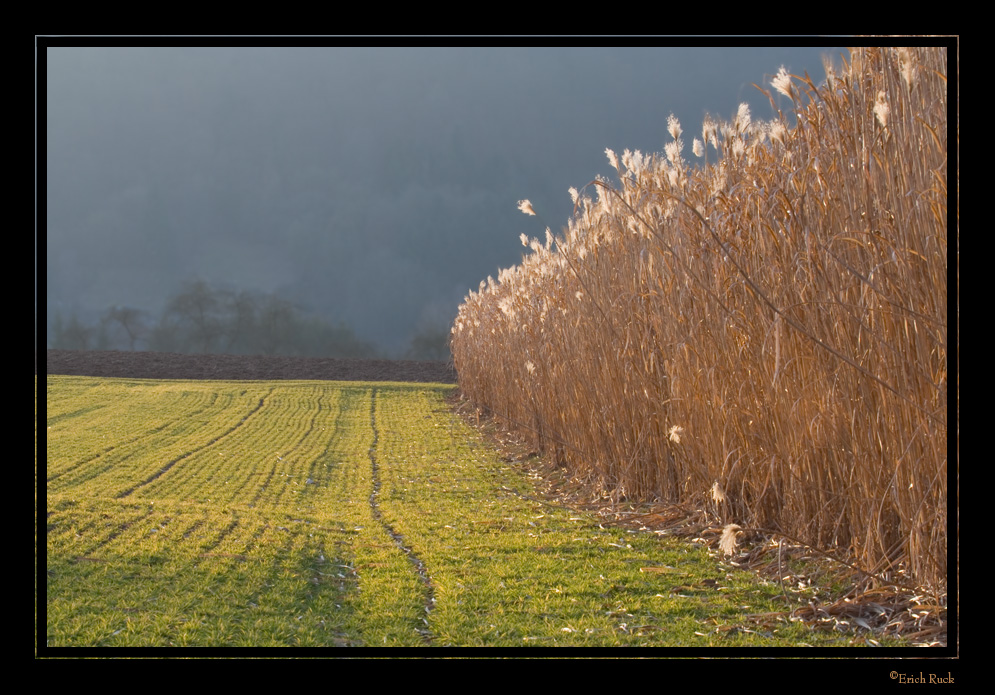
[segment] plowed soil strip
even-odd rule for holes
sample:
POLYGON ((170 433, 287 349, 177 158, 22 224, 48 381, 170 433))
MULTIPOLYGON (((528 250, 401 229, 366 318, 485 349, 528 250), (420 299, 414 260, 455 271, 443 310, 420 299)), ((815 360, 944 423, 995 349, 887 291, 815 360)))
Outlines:
POLYGON ((392 539, 397 547, 403 552, 414 567, 425 587, 425 597, 424 608, 426 616, 422 618, 425 628, 416 628, 427 643, 431 643, 433 639, 428 620, 428 616, 435 604, 435 588, 424 563, 405 542, 403 536, 384 520, 377 499, 380 493, 381 483, 376 453, 379 438, 376 415, 377 389, 373 389, 371 395, 370 418, 373 437, 369 451, 372 474, 372 492, 369 499, 373 519, 378 522, 392 539))
POLYGON ((331 358, 208 354, 188 354, 157 352, 51 350, 47 351, 46 373, 56 375, 159 379, 266 380, 378 381, 456 383, 456 374, 451 363, 436 361, 331 358))

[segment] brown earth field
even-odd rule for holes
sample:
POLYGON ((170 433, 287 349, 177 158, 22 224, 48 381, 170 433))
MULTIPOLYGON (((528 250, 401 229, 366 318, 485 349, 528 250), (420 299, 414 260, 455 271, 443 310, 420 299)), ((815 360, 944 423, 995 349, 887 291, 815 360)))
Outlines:
POLYGON ((389 381, 408 382, 456 383, 456 373, 450 362, 373 359, 356 359, 205 354, 188 354, 134 351, 86 351, 49 349, 47 353, 46 374, 159 379, 271 380, 389 381))

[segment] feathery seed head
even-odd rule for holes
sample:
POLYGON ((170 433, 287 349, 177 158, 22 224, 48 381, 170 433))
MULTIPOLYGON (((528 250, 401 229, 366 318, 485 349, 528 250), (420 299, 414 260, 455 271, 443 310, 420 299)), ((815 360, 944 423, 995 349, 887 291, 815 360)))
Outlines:
POLYGON ((667 158, 674 166, 679 166, 681 162, 680 152, 683 146, 683 140, 676 140, 665 145, 665 150, 667 158))
POLYGON ((618 158, 614 151, 607 147, 605 151, 611 165, 619 172, 619 165, 618 158))
POLYGON ((703 141, 706 145, 711 143, 714 148, 718 148, 717 142, 718 126, 711 116, 706 115, 702 128, 702 137, 703 141))
POLYGON ((676 140, 680 135, 682 131, 678 120, 672 113, 668 118, 668 130, 672 137, 676 140))
POLYGON ((912 49, 905 47, 900 47, 896 49, 899 61, 900 71, 907 86, 910 90, 915 79, 916 72, 916 68, 913 56, 912 49))
POLYGON ((704 157, 704 146, 701 140, 694 138, 692 150, 696 157, 704 157))
POLYGON ((676 188, 680 186, 680 168, 674 167, 667 170, 667 177, 669 181, 670 185, 676 188))
POLYGON ((518 201, 518 209, 524 213, 534 217, 536 214, 534 210, 530 201, 526 199, 518 201))
POLYGON ((827 56, 823 56, 823 65, 826 76, 826 84, 831 89, 834 87, 836 79, 836 70, 831 57, 827 56))
POLYGON ((890 107, 887 101, 886 93, 883 91, 879 91, 878 93, 876 102, 873 108, 874 113, 882 127, 887 126, 887 122, 890 111, 890 107))
POLYGON ((790 98, 793 98, 791 92, 792 85, 790 76, 783 64, 778 72, 778 73, 773 79, 771 83, 776 90, 782 94, 790 98))
POLYGON ((751 120, 749 105, 744 102, 739 105, 736 118, 736 128, 740 133, 744 133, 749 127, 751 120))
POLYGON ((626 148, 623 154, 622 162, 624 167, 631 171, 634 175, 638 177, 646 167, 650 157, 646 157, 638 150, 632 152, 626 148))

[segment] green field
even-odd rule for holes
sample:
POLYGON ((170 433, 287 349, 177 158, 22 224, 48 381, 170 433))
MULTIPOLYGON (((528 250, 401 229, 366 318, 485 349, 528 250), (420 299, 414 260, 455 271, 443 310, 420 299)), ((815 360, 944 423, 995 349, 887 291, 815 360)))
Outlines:
POLYGON ((537 501, 530 480, 452 413, 444 401, 453 386, 397 383, 164 381, 52 376, 47 377, 46 452, 38 474, 46 479, 46 549, 39 571, 46 583, 37 596, 47 646, 768 646, 894 644, 850 631, 812 631, 800 622, 767 615, 790 609, 779 587, 720 563, 701 546, 653 535, 600 526, 597 518, 537 501))

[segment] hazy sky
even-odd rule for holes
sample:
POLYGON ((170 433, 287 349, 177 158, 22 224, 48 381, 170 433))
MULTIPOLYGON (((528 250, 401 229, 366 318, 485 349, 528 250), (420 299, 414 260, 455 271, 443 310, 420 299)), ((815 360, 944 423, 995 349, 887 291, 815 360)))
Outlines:
POLYGON ((518 212, 515 202, 526 197, 555 232, 565 225, 571 209, 568 187, 582 187, 599 174, 612 177, 604 149, 661 152, 667 140, 667 117, 673 112, 683 125, 686 159, 706 113, 729 120, 742 100, 750 103, 754 118, 772 118, 769 102, 751 83, 766 87, 780 66, 823 80, 823 55, 839 62, 843 47, 771 48, 592 48, 96 47, 49 47, 39 65, 39 88, 46 96, 47 311, 101 312, 114 303, 145 309, 157 316, 166 298, 193 278, 241 290, 277 292, 311 312, 345 323, 387 352, 400 353, 418 328, 449 324, 468 289, 522 258, 519 235, 542 236, 543 224, 518 212))

